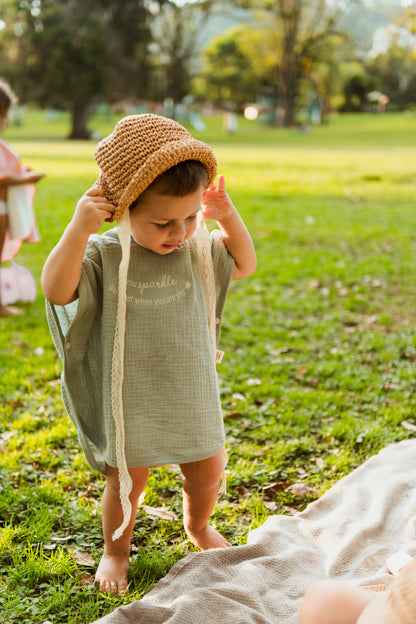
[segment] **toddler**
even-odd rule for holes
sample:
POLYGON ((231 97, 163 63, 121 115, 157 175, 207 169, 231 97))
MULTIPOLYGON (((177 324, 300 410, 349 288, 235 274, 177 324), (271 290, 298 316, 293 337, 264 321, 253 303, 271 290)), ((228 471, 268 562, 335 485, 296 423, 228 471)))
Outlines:
MULTIPOLYGON (((38 242, 39 237, 32 208, 32 202, 35 190, 33 183, 37 182, 43 177, 42 173, 37 173, 22 166, 19 157, 4 140, 0 140, 0 258, 1 262, 9 260, 19 251, 23 241, 38 242), (19 186, 26 197, 23 205, 17 206, 11 201, 10 188, 15 189, 19 186)), ((16 101, 16 97, 8 83, 0 79, 0 131, 4 128, 11 108, 16 101)), ((12 306, 2 305, 0 289, 0 317, 5 317, 19 313, 19 309, 12 306)))
POLYGON ((105 549, 95 576, 102 591, 122 594, 127 588, 128 559, 138 500, 147 483, 149 467, 179 463, 183 476, 183 513, 185 530, 191 541, 201 550, 231 546, 208 522, 217 497, 225 466, 224 433, 215 365, 221 317, 230 279, 248 277, 256 268, 256 257, 251 237, 226 191, 223 175, 215 184, 216 159, 208 145, 196 140, 184 127, 167 118, 149 114, 128 116, 118 123, 112 133, 98 144, 94 157, 101 171, 98 181, 79 201, 72 219, 44 266, 41 283, 47 302, 48 320, 56 347, 63 362, 62 389, 64 400, 89 464, 105 475, 106 485, 101 506, 105 549), (119 227, 97 236, 104 222, 116 219, 119 227), (209 236, 203 219, 215 220, 220 227, 209 236))

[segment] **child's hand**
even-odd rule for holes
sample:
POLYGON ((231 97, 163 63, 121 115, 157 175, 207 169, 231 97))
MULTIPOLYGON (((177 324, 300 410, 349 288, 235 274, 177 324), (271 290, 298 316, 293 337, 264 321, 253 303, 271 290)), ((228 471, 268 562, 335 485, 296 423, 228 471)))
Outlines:
POLYGON ((104 197, 100 188, 96 184, 82 196, 78 203, 73 217, 71 223, 71 229, 79 231, 86 235, 97 233, 102 228, 104 221, 111 221, 115 210, 115 206, 107 201, 104 197))
POLYGON ((238 212, 232 203, 226 191, 224 177, 223 175, 218 175, 218 186, 214 183, 204 192, 202 200, 202 213, 205 219, 211 219, 217 222, 223 235, 223 241, 235 263, 232 275, 233 279, 238 279, 250 275, 256 269, 256 256, 254 246, 250 235, 245 225, 238 212))
POLYGON ((221 173, 218 177, 218 187, 214 181, 206 191, 205 189, 202 199, 202 208, 204 218, 210 220, 221 222, 225 220, 235 212, 235 209, 226 191, 224 177, 221 173))

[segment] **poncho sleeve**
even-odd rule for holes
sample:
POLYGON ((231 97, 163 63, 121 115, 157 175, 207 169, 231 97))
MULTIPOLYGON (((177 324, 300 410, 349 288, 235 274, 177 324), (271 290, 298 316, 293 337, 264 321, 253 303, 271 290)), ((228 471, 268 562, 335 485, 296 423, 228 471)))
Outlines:
POLYGON ((61 392, 66 409, 76 429, 82 447, 90 465, 103 473, 105 466, 101 456, 101 450, 105 444, 104 436, 100 430, 100 416, 102 412, 102 386, 103 380, 101 342, 101 327, 102 269, 99 250, 94 239, 88 245, 83 264, 77 299, 73 302, 64 306, 59 306, 46 302, 47 319, 54 344, 62 361, 61 392))
POLYGON ((93 325, 101 311, 99 303, 102 298, 102 265, 98 246, 96 242, 96 237, 91 237, 89 241, 82 266, 80 282, 78 288, 78 299, 64 306, 58 306, 46 301, 46 307, 48 323, 55 346, 62 361, 69 358, 70 363, 76 363, 84 360, 86 353, 88 341, 93 325))

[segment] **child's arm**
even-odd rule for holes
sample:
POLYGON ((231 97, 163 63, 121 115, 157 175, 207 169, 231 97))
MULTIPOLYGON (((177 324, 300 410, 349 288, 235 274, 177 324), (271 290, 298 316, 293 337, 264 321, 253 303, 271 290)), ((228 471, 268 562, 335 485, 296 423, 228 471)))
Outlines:
POLYGON ((77 298, 77 291, 81 275, 82 263, 89 236, 99 231, 106 220, 111 220, 115 207, 104 198, 101 191, 97 186, 92 186, 78 202, 73 218, 65 230, 60 240, 48 257, 43 268, 41 279, 42 289, 47 300, 56 305, 66 305, 77 298))
POLYGON ((214 183, 205 191, 202 200, 203 214, 206 219, 215 220, 218 224, 224 235, 223 240, 229 252, 234 259, 235 263, 234 269, 232 275, 232 279, 240 279, 249 276, 255 271, 257 264, 256 255, 252 239, 245 225, 238 212, 232 203, 226 191, 224 178, 223 174, 218 176, 218 186, 214 183))

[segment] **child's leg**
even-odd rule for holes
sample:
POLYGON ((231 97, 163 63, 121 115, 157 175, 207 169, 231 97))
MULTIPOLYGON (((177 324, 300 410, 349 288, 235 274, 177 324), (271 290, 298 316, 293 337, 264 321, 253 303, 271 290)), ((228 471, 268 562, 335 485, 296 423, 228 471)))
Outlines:
POLYGON ((136 516, 138 500, 146 485, 148 477, 148 468, 140 467, 128 469, 132 480, 132 491, 130 495, 130 499, 132 506, 132 514, 130 522, 123 535, 116 541, 112 541, 112 534, 121 525, 123 518, 123 513, 120 499, 118 469, 106 466, 106 487, 103 495, 102 510, 102 521, 105 546, 103 555, 96 572, 95 579, 99 584, 101 591, 115 594, 124 592, 127 588, 127 577, 129 564, 130 542, 136 516))
POLYGON ((345 582, 331 581, 322 581, 311 586, 305 594, 299 611, 298 620, 298 624, 355 624, 359 616, 366 606, 374 597, 373 593, 345 582))
POLYGON ((217 455, 205 460, 180 465, 185 480, 183 486, 183 498, 184 526, 187 534, 193 544, 202 550, 214 548, 231 546, 224 537, 208 524, 208 519, 212 511, 218 496, 219 486, 224 467, 224 454, 221 450, 217 455))

